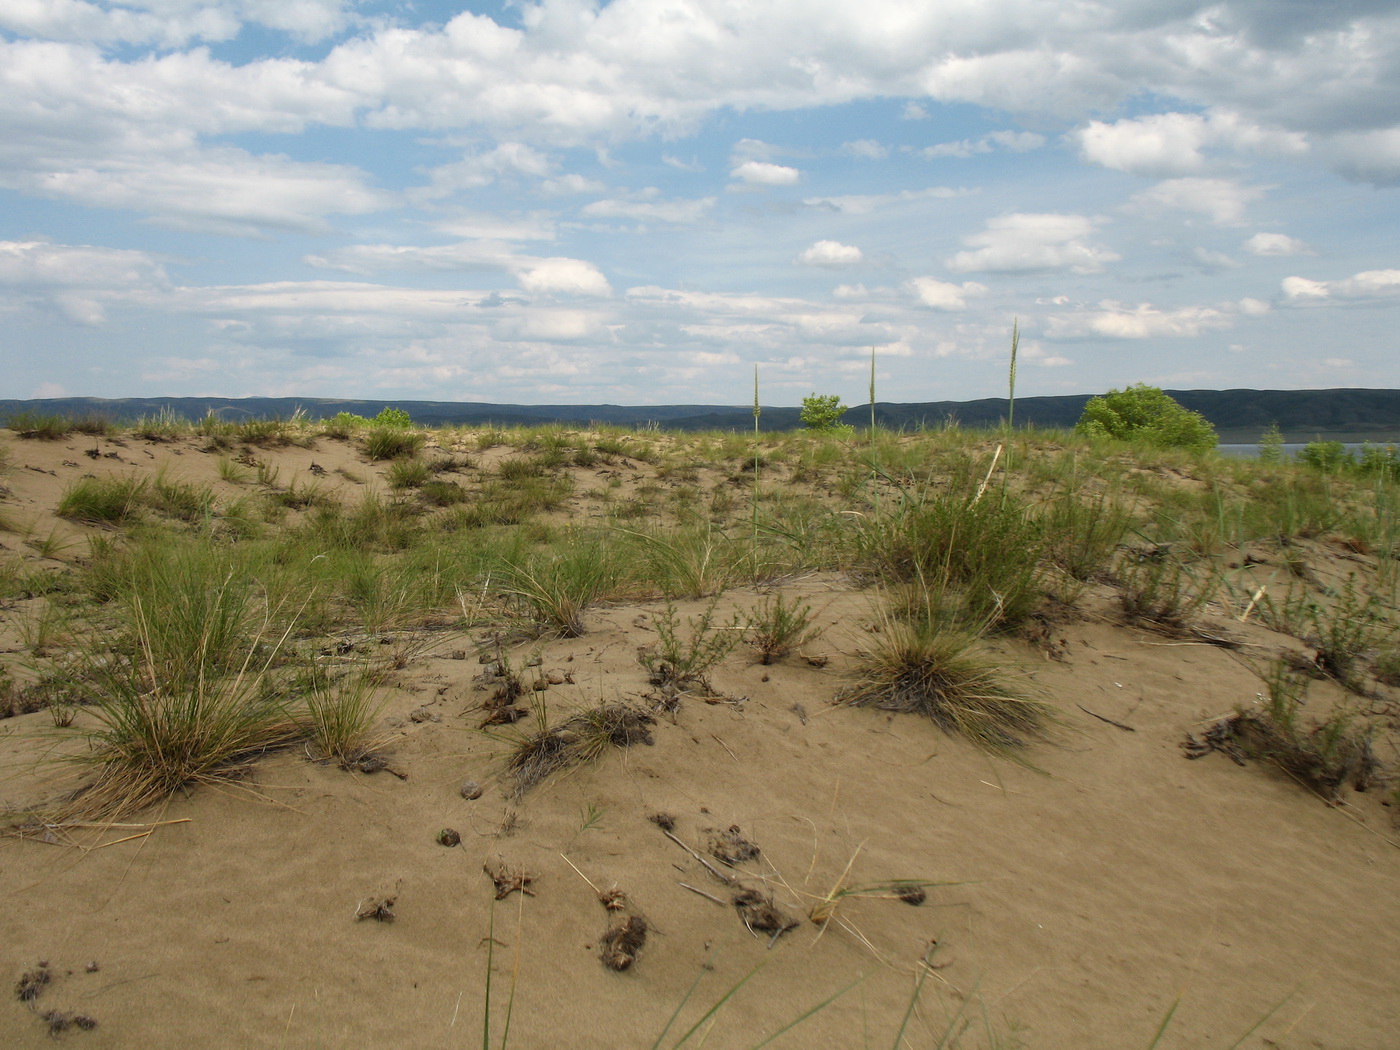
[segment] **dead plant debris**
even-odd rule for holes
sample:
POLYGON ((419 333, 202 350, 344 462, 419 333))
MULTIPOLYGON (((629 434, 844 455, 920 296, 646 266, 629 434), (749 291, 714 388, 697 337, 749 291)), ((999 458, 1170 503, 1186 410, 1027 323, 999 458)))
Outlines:
POLYGON ((799 922, 775 905, 772 896, 753 889, 745 889, 733 896, 732 902, 745 926, 752 932, 761 931, 773 934, 775 939, 783 933, 798 926, 799 922))
POLYGON ((483 865, 483 870, 492 881, 495 887, 495 900, 504 900, 510 893, 517 891, 527 896, 536 895, 529 888, 534 881, 534 876, 522 869, 513 869, 502 863, 493 864, 489 862, 483 865))
POLYGON ((1208 728, 1199 740, 1189 732, 1181 746, 1187 759, 1196 759, 1217 751, 1243 767, 1251 759, 1267 761, 1329 802, 1341 801, 1343 784, 1350 782, 1356 791, 1365 791, 1375 783, 1382 769, 1368 736, 1357 733, 1328 735, 1326 725, 1317 726, 1307 733, 1289 732, 1269 718, 1249 712, 1243 712, 1218 721, 1208 728))
POLYGON ((717 859, 728 865, 733 866, 759 857, 761 853, 759 846, 744 836, 738 825, 733 825, 722 831, 709 829, 711 836, 708 848, 708 852, 717 859))
POLYGON ((360 902, 355 915, 357 921, 371 920, 384 923, 390 923, 395 921, 396 916, 393 910, 396 903, 396 897, 392 896, 368 898, 360 902))
POLYGON ((17 999, 22 1002, 29 1003, 35 1001, 52 980, 52 974, 46 962, 42 962, 35 967, 25 972, 17 982, 15 990, 17 999))
POLYGON ((612 970, 620 972, 628 969, 633 965, 646 942, 650 928, 648 922, 642 917, 634 914, 626 916, 608 928, 600 940, 600 957, 603 964, 612 970))

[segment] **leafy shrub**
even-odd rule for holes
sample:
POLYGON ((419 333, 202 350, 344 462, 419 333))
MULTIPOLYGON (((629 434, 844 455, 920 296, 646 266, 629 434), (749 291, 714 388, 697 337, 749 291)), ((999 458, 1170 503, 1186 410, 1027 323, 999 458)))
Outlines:
POLYGON ((412 419, 407 411, 386 406, 372 421, 375 426, 396 429, 409 429, 412 425, 412 419))
POLYGON ((1307 444, 1297 455, 1298 461, 1323 473, 1333 474, 1355 465, 1355 459, 1341 441, 1325 441, 1317 440, 1307 444))
POLYGON ((783 595, 779 593, 776 599, 766 598, 762 604, 751 616, 746 640, 758 653, 762 664, 769 665, 816 636, 820 631, 811 627, 812 611, 809 604, 799 599, 790 604, 786 603, 783 595))
POLYGON ((1218 440, 1214 427, 1200 414, 1186 409, 1159 388, 1138 384, 1123 390, 1112 390, 1103 396, 1091 398, 1075 428, 1078 432, 1093 436, 1106 436, 1121 440, 1138 439, 1162 448, 1180 448, 1203 451, 1214 448, 1218 440))
POLYGON ((800 416, 803 425, 809 430, 826 433, 835 433, 848 434, 854 432, 854 428, 841 422, 846 409, 838 395, 818 395, 814 393, 804 398, 800 416))
POLYGON ((1279 464, 1283 458, 1284 437, 1275 421, 1261 434, 1258 444, 1258 459, 1265 464, 1279 464))

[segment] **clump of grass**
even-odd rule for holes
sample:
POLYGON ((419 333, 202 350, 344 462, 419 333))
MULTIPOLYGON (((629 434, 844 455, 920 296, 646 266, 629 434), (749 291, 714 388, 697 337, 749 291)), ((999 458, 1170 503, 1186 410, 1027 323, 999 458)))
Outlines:
POLYGON ((159 617, 138 601, 131 610, 135 652, 91 659, 83 671, 97 699, 89 710, 97 725, 86 733, 89 747, 77 760, 96 770, 92 779, 59 808, 62 819, 105 819, 132 813, 163 800, 185 785, 235 780, 253 757, 294 741, 303 731, 282 702, 271 671, 285 637, 259 638, 244 651, 241 663, 230 673, 220 673, 218 666, 228 654, 212 631, 200 635, 189 650, 176 654, 160 650, 159 617), (169 675, 165 670, 174 662, 184 673, 169 675))
POLYGON ((1356 586, 1355 575, 1347 579, 1328 612, 1314 604, 1310 608, 1311 629, 1306 638, 1317 650, 1316 662, 1321 669, 1350 689, 1359 689, 1358 666, 1361 657, 1376 646, 1386 634, 1393 633, 1384 620, 1380 603, 1374 595, 1363 599, 1356 586))
POLYGON ((556 726, 543 728, 519 741, 508 759, 507 768, 516 781, 517 798, 554 773, 597 760, 611 748, 655 743, 649 728, 656 723, 653 717, 640 709, 624 704, 605 704, 572 716, 556 726))
POLYGON ((618 573, 610 550, 598 542, 574 538, 554 550, 539 553, 524 561, 505 561, 501 571, 501 592, 525 602, 537 622, 555 630, 563 637, 578 637, 584 633, 583 613, 587 606, 616 583, 618 573))
POLYGON ((148 480, 134 476, 124 477, 81 477, 64 491, 57 507, 57 515, 77 521, 96 524, 121 524, 132 518, 139 512, 149 485, 148 480))
POLYGON ((158 512, 183 521, 192 522, 206 519, 211 514, 214 497, 209 487, 173 480, 162 469, 144 496, 146 504, 158 512))
POLYGON ((762 664, 769 665, 815 637, 820 631, 812 628, 812 611, 810 605, 799 599, 789 604, 780 592, 775 601, 770 595, 750 616, 746 640, 758 653, 762 664))
POLYGON ((887 509, 878 509, 857 523, 854 536, 857 560, 891 583, 922 581, 937 585, 949 600, 946 611, 967 624, 1014 624, 1026 618, 1042 600, 1040 559, 1044 544, 1043 527, 1012 494, 987 492, 965 480, 952 492, 936 492, 926 489, 908 489, 887 509))
POLYGON ((884 613, 877 623, 876 642, 863 652, 854 681, 837 695, 838 703, 924 715, 950 735, 964 737, 985 750, 1008 754, 1046 736, 1055 714, 1047 701, 1034 697, 1001 668, 992 656, 979 648, 977 634, 930 615, 897 618, 884 613))
POLYGON ((397 490, 420 487, 432 478, 432 470, 429 464, 415 458, 400 457, 393 460, 386 472, 386 481, 390 488, 397 490))
POLYGON ((466 502, 468 497, 465 489, 458 482, 435 479, 424 483, 418 490, 418 496, 427 505, 439 507, 446 507, 453 506, 466 502))
POLYGON ((1125 564, 1120 570, 1120 602, 1124 615, 1130 622, 1158 630, 1172 633, 1186 631, 1213 594, 1214 582, 1197 580, 1187 568, 1164 548, 1158 548, 1125 564))
POLYGON ((9 416, 5 425, 18 436, 25 439, 38 440, 59 440, 68 435, 73 429, 71 420, 59 415, 41 413, 30 410, 25 410, 9 416))
POLYGON ((376 427, 371 429, 366 438, 366 453, 374 460, 393 460, 415 457, 426 443, 426 436, 421 433, 394 427, 376 427))
POLYGON ((312 664, 302 679, 308 732, 312 746, 319 755, 345 766, 355 763, 372 752, 380 743, 371 730, 386 700, 377 693, 377 678, 370 670, 363 668, 351 671, 341 678, 334 678, 324 666, 312 664))
POLYGON ((192 425, 169 408, 165 407, 155 414, 142 416, 132 426, 131 431, 132 437, 153 442, 167 442, 183 436, 193 431, 192 425))

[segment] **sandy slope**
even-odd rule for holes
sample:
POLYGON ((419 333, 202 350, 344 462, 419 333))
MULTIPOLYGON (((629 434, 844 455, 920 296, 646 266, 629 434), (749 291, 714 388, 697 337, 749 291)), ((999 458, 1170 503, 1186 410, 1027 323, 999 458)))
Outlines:
MULTIPOLYGON (((868 631, 873 596, 834 576, 787 583, 820 610, 824 634, 805 651, 830 657, 819 669, 796 655, 767 668, 739 649, 712 678, 723 703, 690 698, 654 726, 654 739, 516 797, 501 770, 510 732, 482 734, 476 637, 445 631, 393 678, 384 720, 393 772, 353 773, 287 753, 263 760, 240 789, 196 791, 138 819, 169 822, 149 836, 93 849, 0 838, 0 975, 13 982, 42 959, 56 976, 37 1005, 93 1016, 99 1027, 61 1037, 94 1048, 480 1046, 489 930, 493 921, 495 1044, 517 955, 519 979, 508 1045, 533 1048, 650 1047, 698 975, 703 978, 665 1043, 668 1047, 737 981, 762 966, 721 1011, 705 1046, 747 1048, 854 980, 864 981, 775 1045, 799 1047, 892 1046, 924 958, 931 964, 906 1045, 932 1048, 948 1022, 973 1021, 962 1046, 999 1045, 1114 1050, 1147 1046, 1175 999, 1182 1000, 1162 1047, 1225 1048, 1277 1006, 1246 1046, 1382 1050, 1400 1045, 1400 850, 1390 815, 1373 792, 1331 808, 1282 777, 1214 755, 1189 763, 1178 746, 1188 730, 1254 696, 1260 682, 1237 653, 1116 625, 1106 592, 1088 597, 1083 619, 1057 625, 1063 660, 1011 638, 997 646, 1063 713, 1057 740, 1030 753, 1037 770, 989 758, 918 719, 829 704, 868 631), (734 908, 682 887, 682 882, 725 900, 733 894, 648 818, 673 815, 676 836, 697 849, 733 825, 763 850, 733 874, 803 922, 773 943, 746 930, 734 908), (653 929, 634 967, 616 974, 599 962, 600 940, 611 918, 597 893, 617 888, 653 929), (845 873, 852 887, 912 878, 936 883, 919 907, 883 896, 845 898, 824 930, 804 918, 845 873), (498 904, 483 864, 529 873, 531 896, 512 893, 498 904), (394 922, 355 921, 359 906, 393 896, 394 922), (446 826, 462 834, 453 849, 434 841, 446 826), (483 783, 480 799, 461 797, 464 780, 483 783)), ((552 718, 600 701, 636 699, 649 688, 635 655, 660 604, 592 609, 584 637, 521 648, 575 680, 542 693, 552 718)), ((165 460, 212 478, 210 459, 191 449, 130 443, 119 461, 88 461, 79 442, 13 444, 6 507, 36 524, 32 536, 86 531, 48 516, 65 482, 85 469, 149 469, 165 460)), ((52 772, 32 765, 52 724, 42 712, 0 721, 0 799, 19 804, 53 793, 52 772)), ((0 1045, 51 1046, 43 1021, 8 993, 0 1007, 0 1045)), ((371 473, 343 445, 274 453, 288 479, 316 462, 371 473)), ((1227 626, 1249 653, 1275 650, 1284 640, 1253 624, 1227 626)), ((18 660, 17 607, 0 611, 8 661, 18 660)), ((76 832, 72 841, 93 848, 145 828, 76 832)), ((748 609, 760 596, 745 588, 727 593, 726 604, 748 609)), ((11 556, 37 558, 16 534, 3 535, 11 556)))

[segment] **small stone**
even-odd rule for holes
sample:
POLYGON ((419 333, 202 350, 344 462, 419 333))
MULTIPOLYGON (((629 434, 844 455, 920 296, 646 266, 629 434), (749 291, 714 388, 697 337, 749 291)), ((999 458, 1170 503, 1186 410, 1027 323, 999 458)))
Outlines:
POLYGON ((467 651, 463 649, 459 649, 452 652, 451 657, 454 660, 459 660, 464 661, 467 657, 467 651))
POLYGON ((436 840, 439 844, 445 847, 455 847, 461 842, 460 835, 455 829, 447 828, 443 828, 437 833, 436 840))
POLYGON ((469 780, 463 783, 460 790, 460 794, 464 799, 473 800, 480 798, 483 793, 483 789, 477 782, 469 780))

